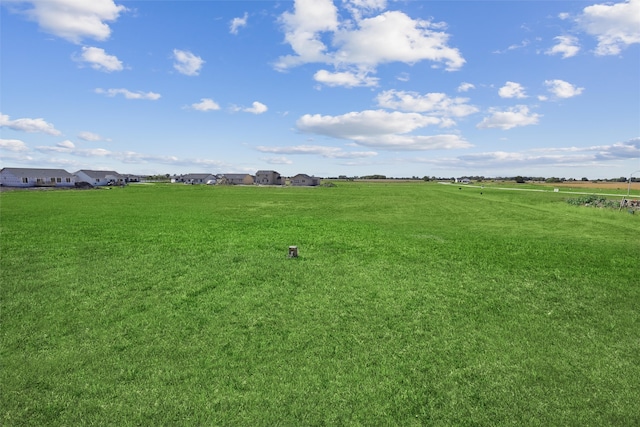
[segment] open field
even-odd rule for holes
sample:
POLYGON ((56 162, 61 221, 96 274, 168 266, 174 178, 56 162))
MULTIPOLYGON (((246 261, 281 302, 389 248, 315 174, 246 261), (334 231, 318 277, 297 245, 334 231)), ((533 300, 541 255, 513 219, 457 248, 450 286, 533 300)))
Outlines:
POLYGON ((430 183, 339 183, 333 188, 219 187, 174 185, 141 185, 89 191, 13 191, 0 194, 0 356, 0 418, 2 425, 395 425, 640 426, 640 215, 614 210, 578 207, 566 203, 566 194, 470 188, 430 183), (300 258, 287 259, 287 246, 298 245, 300 258))

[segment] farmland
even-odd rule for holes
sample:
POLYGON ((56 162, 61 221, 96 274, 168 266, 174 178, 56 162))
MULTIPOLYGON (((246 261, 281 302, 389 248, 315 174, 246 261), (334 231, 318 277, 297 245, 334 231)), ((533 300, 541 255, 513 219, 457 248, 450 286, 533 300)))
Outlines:
POLYGON ((640 215, 620 210, 587 208, 566 204, 566 193, 506 191, 429 183, 392 183, 340 182, 333 188, 223 187, 157 184, 87 191, 13 191, 0 194, 1 252, 0 419, 3 425, 464 425, 640 425, 640 375, 640 215), (288 245, 298 245, 299 258, 287 258, 288 245))

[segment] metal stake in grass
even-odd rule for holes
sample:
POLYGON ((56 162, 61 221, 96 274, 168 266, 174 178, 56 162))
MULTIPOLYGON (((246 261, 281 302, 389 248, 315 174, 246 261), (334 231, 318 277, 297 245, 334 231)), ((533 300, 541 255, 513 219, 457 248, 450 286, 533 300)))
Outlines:
POLYGON ((297 246, 289 246, 288 257, 291 258, 297 258, 298 256, 298 250, 297 246))

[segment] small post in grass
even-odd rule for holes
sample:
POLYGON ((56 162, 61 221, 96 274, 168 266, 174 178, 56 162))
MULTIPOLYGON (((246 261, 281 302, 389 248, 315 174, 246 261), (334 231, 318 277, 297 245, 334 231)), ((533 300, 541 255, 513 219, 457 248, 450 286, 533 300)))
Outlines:
POLYGON ((289 258, 297 258, 298 256, 298 250, 297 246, 289 246, 288 255, 289 258))

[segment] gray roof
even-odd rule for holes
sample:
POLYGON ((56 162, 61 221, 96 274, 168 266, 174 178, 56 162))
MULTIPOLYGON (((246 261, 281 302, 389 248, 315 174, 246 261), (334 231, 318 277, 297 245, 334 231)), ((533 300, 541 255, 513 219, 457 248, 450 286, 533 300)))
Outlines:
POLYGON ((81 172, 85 174, 91 178, 104 178, 108 175, 118 177, 122 176, 120 174, 114 171, 106 171, 86 170, 80 170, 74 173, 77 174, 81 172))
POLYGON ((66 178, 68 177, 73 179, 74 175, 62 169, 45 169, 23 168, 14 168, 6 167, 8 168, 3 168, 0 172, 5 171, 10 173, 17 177, 38 178, 48 178, 55 177, 66 178))
POLYGON ((235 174, 223 174, 224 177, 229 178, 234 178, 238 179, 239 178, 243 178, 247 176, 252 176, 251 174, 243 173, 237 174, 237 173, 235 174))

